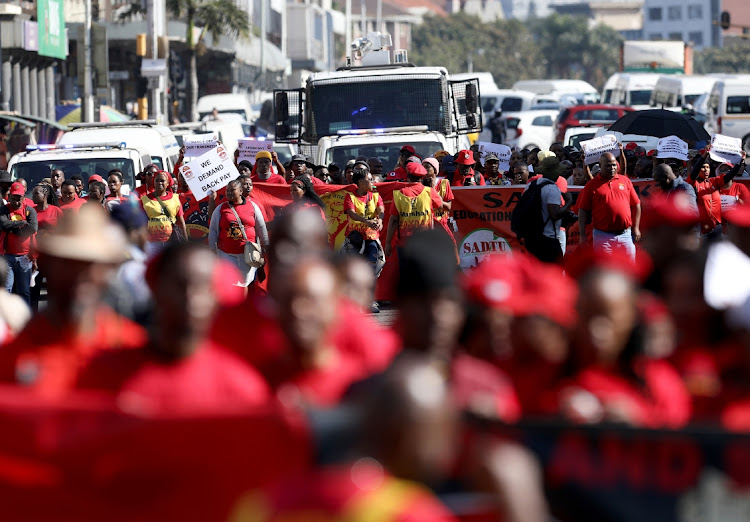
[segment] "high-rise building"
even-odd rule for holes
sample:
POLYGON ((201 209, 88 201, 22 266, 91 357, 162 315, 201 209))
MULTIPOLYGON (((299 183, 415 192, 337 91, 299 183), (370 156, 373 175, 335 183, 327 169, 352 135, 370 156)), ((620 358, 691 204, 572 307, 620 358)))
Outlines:
POLYGON ((713 20, 718 20, 721 12, 721 0, 645 0, 644 5, 643 30, 643 39, 650 40, 678 40, 692 43, 697 50, 707 47, 720 47, 722 43, 721 27, 713 24, 713 20))

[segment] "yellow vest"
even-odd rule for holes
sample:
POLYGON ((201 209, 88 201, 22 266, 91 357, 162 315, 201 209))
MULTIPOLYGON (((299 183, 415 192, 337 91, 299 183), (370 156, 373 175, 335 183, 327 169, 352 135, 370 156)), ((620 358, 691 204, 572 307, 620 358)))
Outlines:
MULTIPOLYGON (((438 180, 438 184, 436 188, 437 191, 443 200, 445 200, 447 193, 449 183, 447 179, 438 180)), ((439 209, 434 212, 434 219, 437 221, 442 221, 448 219, 449 215, 449 211, 441 209, 439 209)))
POLYGON ((393 202, 399 215, 399 234, 402 241, 414 233, 419 230, 432 228, 433 222, 431 187, 425 187, 417 197, 410 197, 406 196, 399 190, 393 190, 393 202))
POLYGON ((173 194, 172 198, 168 200, 162 200, 162 202, 169 212, 170 218, 165 214, 159 201, 150 198, 146 195, 142 196, 141 201, 148 218, 148 241, 153 242, 166 242, 171 236, 173 225, 176 221, 176 217, 181 207, 181 203, 178 194, 173 194))
MULTIPOLYGON (((367 202, 365 203, 360 200, 355 193, 350 193, 346 196, 349 197, 354 205, 354 209, 357 215, 365 217, 367 219, 374 219, 378 217, 377 210, 381 196, 377 193, 368 193, 367 202)), ((379 232, 371 228, 364 223, 348 218, 347 235, 353 231, 357 231, 361 233, 363 238, 367 240, 377 240, 379 237, 379 232)))

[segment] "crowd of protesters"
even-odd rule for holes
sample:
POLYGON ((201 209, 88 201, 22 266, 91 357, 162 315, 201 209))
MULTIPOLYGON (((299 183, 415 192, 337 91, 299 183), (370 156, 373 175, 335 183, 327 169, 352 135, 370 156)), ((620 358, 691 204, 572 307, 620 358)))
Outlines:
POLYGON ((301 154, 283 166, 274 152, 259 152, 254 163, 239 163, 240 177, 210 197, 208 243, 189 241, 182 207, 189 190, 180 177, 148 165, 133 196, 124 196, 120 171, 87 180, 68 179, 57 169, 26 198, 27 186, 0 173, 3 262, 0 279, 7 291, 0 295, 3 345, 0 349, 0 383, 17 386, 44 402, 89 389, 110 395, 121 411, 148 418, 244 411, 264 404, 281 410, 356 407, 360 412, 358 437, 337 463, 264 484, 261 506, 243 505, 262 520, 308 520, 310 512, 331 517, 385 509, 368 493, 393 482, 403 488, 394 520, 454 520, 457 515, 432 491, 478 491, 490 499, 485 509, 504 520, 544 521, 547 509, 539 466, 531 451, 511 439, 471 436, 474 428, 463 424, 458 411, 508 423, 540 417, 574 423, 610 422, 655 429, 704 423, 735 431, 750 431, 750 289, 732 269, 750 256, 750 197, 744 185, 733 181, 745 166, 716 164, 704 149, 682 162, 626 144, 618 155, 604 154, 597 165, 586 165, 579 150, 555 144, 548 150, 513 151, 507 172, 494 154, 481 159, 477 150, 438 151, 423 159, 407 144, 389 173, 376 158, 354 158, 344 166, 317 166, 301 154), (469 272, 460 273, 450 217, 453 186, 518 185, 540 192, 542 230, 524 240, 528 253, 491 256, 469 272), (345 205, 347 242, 341 253, 330 250, 324 204, 315 189, 322 184, 352 185, 345 205), (386 328, 374 320, 373 292, 380 268, 397 256, 396 324, 386 328), (254 183, 288 184, 292 203, 273 216, 252 198, 254 183), (32 302, 32 271, 46 281, 46 306, 32 302), (641 201, 630 178, 653 178, 658 189, 641 201), (565 230, 578 221, 581 246, 566 255, 565 230), (259 242, 264 261, 252 267, 243 252, 246 242, 259 242), (400 182, 386 207, 375 183, 400 182), (584 185, 575 203, 567 189, 584 185))

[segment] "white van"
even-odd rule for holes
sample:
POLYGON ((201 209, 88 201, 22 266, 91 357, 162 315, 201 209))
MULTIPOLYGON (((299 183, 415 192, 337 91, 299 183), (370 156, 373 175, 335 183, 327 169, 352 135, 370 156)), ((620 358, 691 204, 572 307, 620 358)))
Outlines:
POLYGON ((616 83, 611 95, 610 103, 618 105, 626 105, 638 110, 649 109, 652 92, 658 80, 659 75, 651 73, 641 73, 639 74, 621 74, 616 83))
POLYGON ((156 125, 153 120, 133 120, 127 122, 97 123, 78 123, 70 124, 71 130, 67 132, 60 138, 58 145, 84 146, 105 143, 122 143, 124 147, 132 147, 144 150, 151 156, 152 162, 161 169, 172 172, 179 155, 179 146, 172 132, 168 127, 161 125, 156 125))
POLYGON ((513 85, 513 89, 527 91, 540 95, 553 95, 559 97, 566 95, 580 95, 582 103, 598 103, 600 97, 598 91, 587 82, 580 80, 526 80, 518 81, 513 85))
POLYGON ((710 135, 718 133, 741 139, 745 150, 747 150, 750 143, 750 75, 744 75, 731 79, 720 79, 715 82, 708 101, 708 116, 705 126, 710 135))
POLYGON ((214 109, 216 109, 220 116, 224 115, 227 121, 253 122, 255 113, 246 94, 216 94, 214 95, 207 95, 200 98, 197 104, 198 119, 202 121, 209 119, 214 109))
POLYGON ((606 104, 612 103, 612 93, 622 73, 615 73, 606 82, 602 91, 601 99, 601 103, 606 104))
POLYGON ((694 107, 698 99, 703 95, 711 92, 713 86, 716 81, 716 78, 698 75, 660 75, 651 96, 650 105, 653 107, 679 111, 685 106, 690 105, 694 107))

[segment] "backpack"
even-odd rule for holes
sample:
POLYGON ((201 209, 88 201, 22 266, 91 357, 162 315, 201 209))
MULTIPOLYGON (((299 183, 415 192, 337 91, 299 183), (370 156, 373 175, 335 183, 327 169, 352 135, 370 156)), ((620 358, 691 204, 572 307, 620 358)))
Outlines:
POLYGON ((517 238, 520 239, 543 235, 544 227, 546 223, 542 218, 542 206, 541 193, 544 186, 555 183, 547 179, 542 179, 538 182, 535 180, 523 194, 512 213, 511 220, 511 230, 515 233, 517 238))

